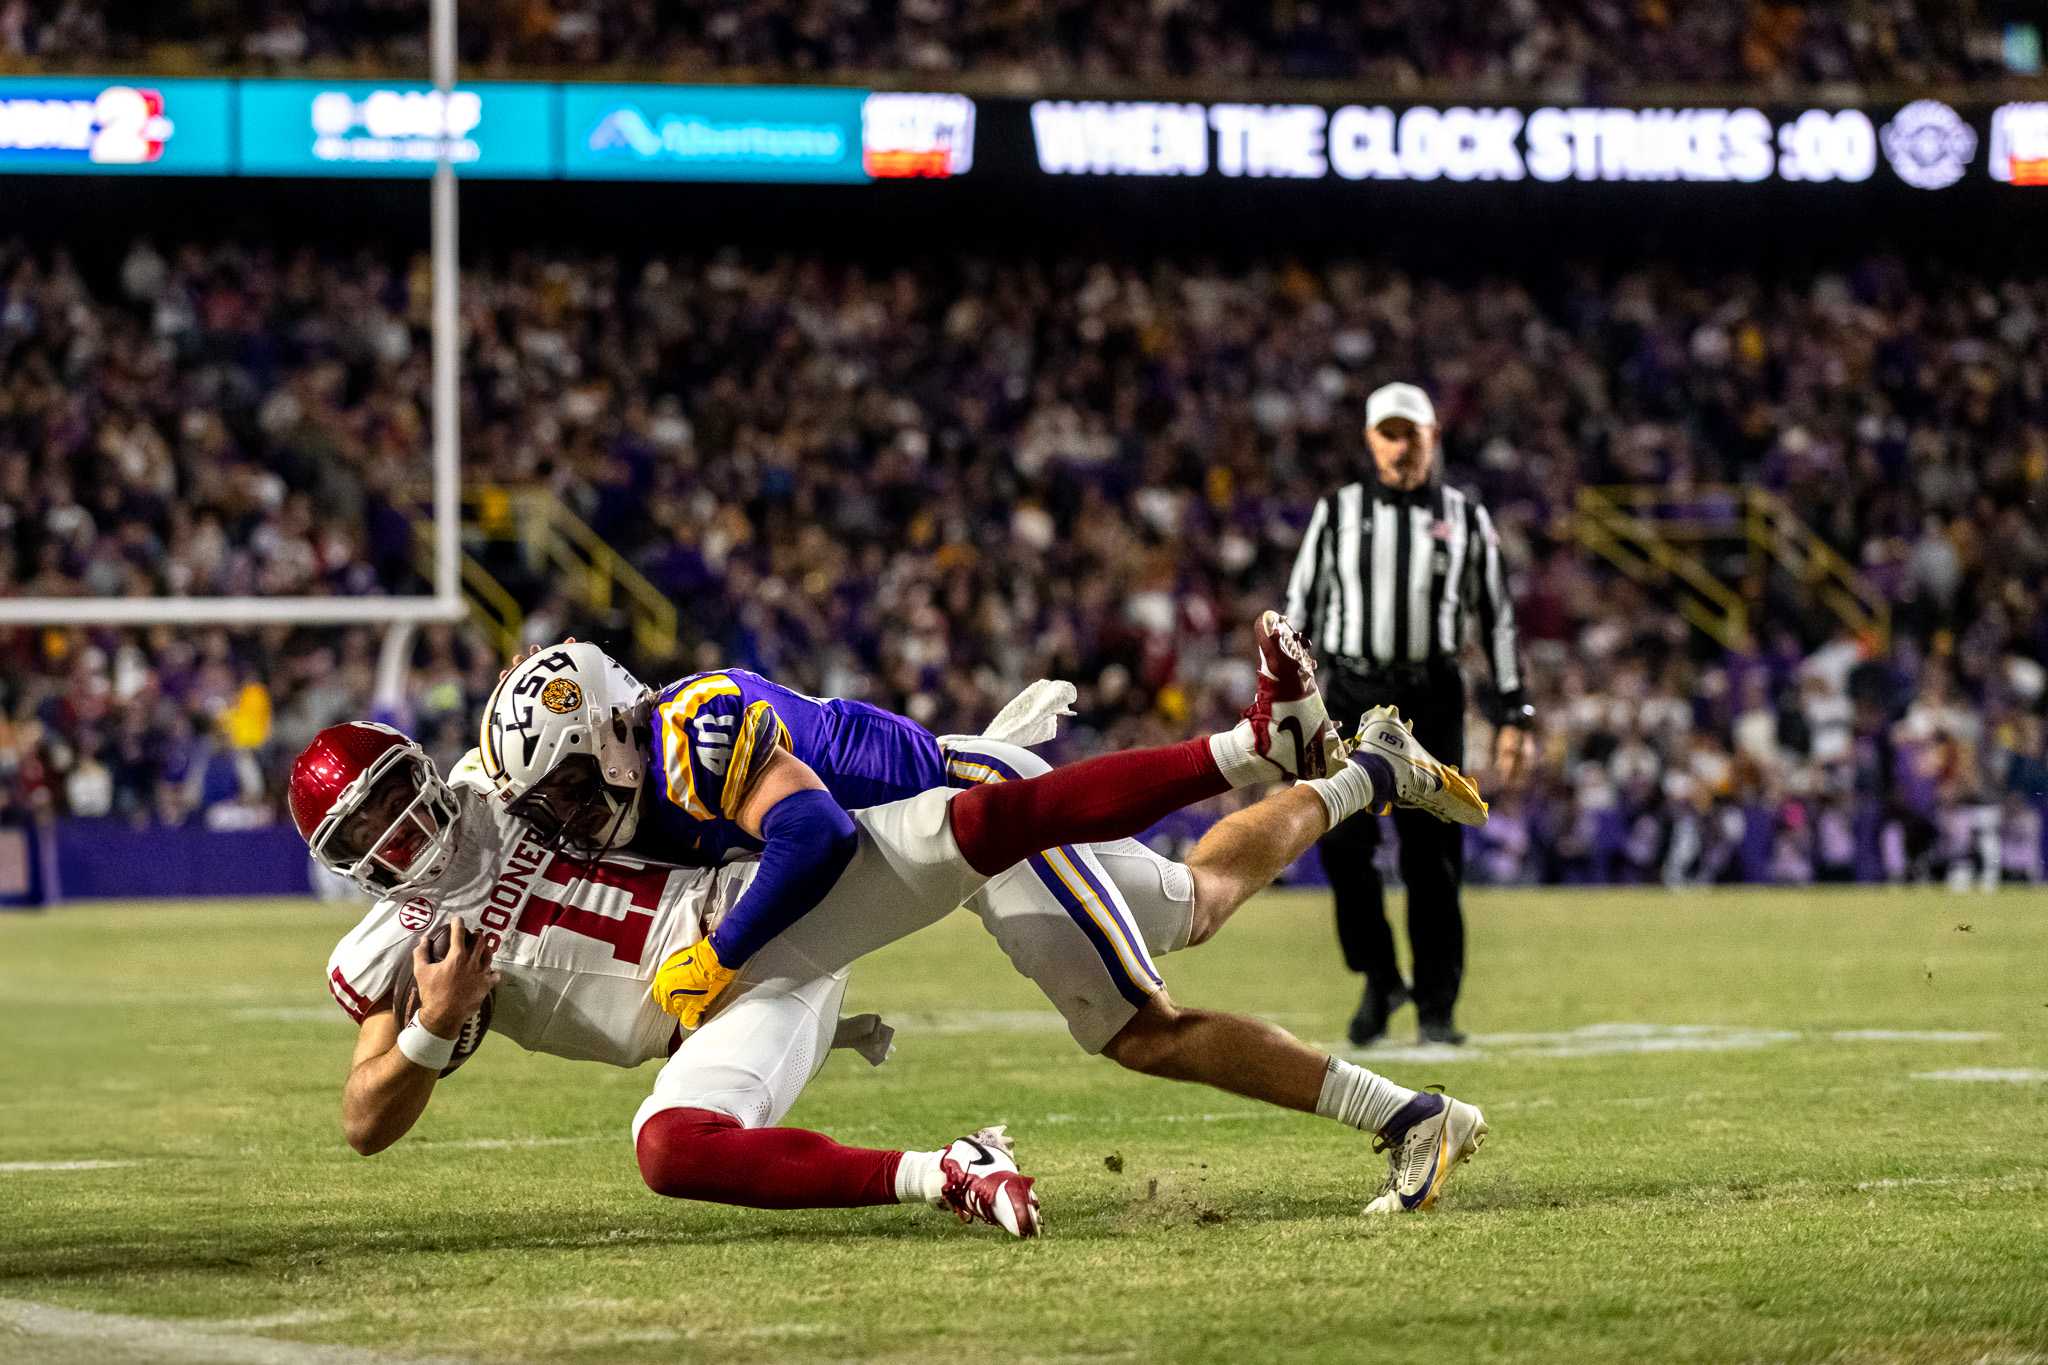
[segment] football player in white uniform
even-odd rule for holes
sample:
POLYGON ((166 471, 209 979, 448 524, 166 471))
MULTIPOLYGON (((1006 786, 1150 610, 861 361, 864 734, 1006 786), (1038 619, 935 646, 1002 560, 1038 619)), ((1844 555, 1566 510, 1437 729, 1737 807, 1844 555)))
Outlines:
MULTIPOLYGON (((775 1127, 830 1048, 851 961, 949 913, 993 875, 1040 849, 1124 838, 1169 811, 1232 787, 1225 736, 1085 761, 1036 778, 959 790, 940 789, 859 813, 860 848, 824 903, 754 954, 712 1016, 684 1041, 646 993, 664 956, 699 939, 744 891, 752 863, 690 872, 614 856, 595 863, 549 851, 462 771, 453 787, 441 785, 422 754, 395 732, 352 725, 324 732, 294 768, 293 812, 317 858, 383 897, 330 963, 330 987, 362 1029, 344 1100, 344 1126, 358 1151, 377 1152, 410 1129, 451 1059, 454 1035, 489 995, 495 1004, 492 1028, 531 1048, 631 1065, 674 1050, 635 1122, 636 1147, 646 1182, 663 1194, 777 1208, 927 1201, 1028 1236, 1037 1228, 1036 1200, 995 1129, 926 1153, 848 1149, 818 1134, 775 1127), (446 915, 462 922, 446 960, 432 964, 413 943, 420 930, 446 915), (418 981, 418 1014, 402 1022, 392 1016, 392 986, 408 953, 418 981)), ((1397 763, 1352 764, 1220 822, 1177 879, 1160 876, 1156 858, 1131 856, 1146 931, 1162 951, 1201 939, 1334 822, 1369 801, 1414 798, 1443 776, 1396 752, 1397 763)), ((1476 1149, 1486 1126, 1472 1106, 1404 1089, 1266 1027, 1253 1039, 1259 1096, 1381 1134, 1394 1174, 1377 1206, 1420 1208, 1433 1203, 1453 1165, 1476 1149)), ((1176 1011, 1177 1042, 1217 1029, 1219 1015, 1176 1011)))
MULTIPOLYGON (((295 762, 289 793, 295 820, 318 861, 378 899, 368 914, 338 943, 327 965, 329 991, 360 1030, 343 1095, 343 1128, 351 1147, 367 1156, 383 1150, 412 1129, 440 1079, 461 1063, 454 1042, 488 1001, 490 1029, 531 1050, 630 1067, 677 1052, 682 1032, 648 994, 655 969, 673 946, 694 941, 743 888, 750 869, 675 869, 615 854, 598 863, 549 850, 505 810, 471 753, 444 784, 420 746, 389 726, 357 721, 323 730, 295 762), (438 963, 428 958, 426 930, 445 922, 450 927, 448 952, 438 963), (417 1011, 397 1019, 397 988, 408 973, 416 986, 417 1011)), ((1036 1232, 1036 1201, 998 1126, 955 1141, 933 1153, 868 1153, 850 1198, 794 1177, 724 1190, 729 1201, 767 1207, 903 1201, 927 1202, 1027 1237, 1036 1232)), ((793 991, 784 1013, 804 1015, 808 1027, 793 1045, 818 1048, 804 1078, 821 1063, 834 1034, 844 971, 793 991)), ((818 1135, 790 1130, 759 1156, 795 1172, 822 1161, 843 1181, 848 1150, 818 1135)), ((887 1038, 853 1039, 878 1064, 887 1038)), ((692 1050, 708 1057, 716 1040, 692 1050)))

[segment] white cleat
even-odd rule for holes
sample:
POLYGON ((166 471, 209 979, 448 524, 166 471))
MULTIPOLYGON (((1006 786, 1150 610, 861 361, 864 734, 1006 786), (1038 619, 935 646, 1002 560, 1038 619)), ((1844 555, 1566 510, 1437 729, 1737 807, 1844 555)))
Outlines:
POLYGON ((1489 808, 1472 781, 1453 766, 1440 762, 1418 743, 1394 707, 1382 705, 1365 712, 1349 748, 1350 754, 1370 753, 1386 760, 1394 776, 1396 805, 1423 810, 1445 821, 1474 827, 1486 823, 1489 808))
POLYGON ((1016 1238, 1037 1237, 1042 1227, 1037 1196, 1033 1191, 1034 1179, 1020 1174, 1005 1125, 993 1125, 950 1143, 942 1152, 940 1166, 944 1183, 936 1206, 951 1209, 962 1222, 983 1221, 1000 1227, 1016 1238))
POLYGON ((1479 1108, 1442 1094, 1418 1093, 1375 1140, 1374 1151, 1388 1151, 1390 1168, 1383 1192, 1364 1207, 1367 1214, 1391 1214, 1426 1211, 1435 1205, 1455 1168, 1475 1155, 1490 1130, 1479 1108))

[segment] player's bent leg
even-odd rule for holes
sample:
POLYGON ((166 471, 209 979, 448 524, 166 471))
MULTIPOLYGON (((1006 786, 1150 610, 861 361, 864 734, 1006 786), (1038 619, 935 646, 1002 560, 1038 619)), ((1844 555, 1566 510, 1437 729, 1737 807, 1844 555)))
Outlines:
POLYGON ((1338 772, 1271 795, 1217 822, 1191 852, 1187 861, 1196 886, 1192 944, 1204 943, 1255 893, 1267 886, 1329 830, 1353 814, 1394 804, 1425 810, 1445 821, 1470 824, 1484 823, 1487 808, 1471 782, 1451 767, 1439 763, 1415 742, 1390 708, 1379 708, 1361 721, 1361 745, 1338 772))
POLYGON ((952 804, 952 831, 965 861, 986 876, 993 876, 1036 853, 1059 846, 1104 843, 1137 835, 1167 814, 1235 788, 1265 784, 1287 778, 1321 778, 1339 747, 1314 680, 1314 663, 1306 646, 1277 613, 1267 612, 1258 621, 1259 667, 1257 692, 1242 721, 1228 731, 1174 745, 1109 754, 1071 764, 1027 781, 994 783, 969 789, 952 804))
POLYGON ((1063 845, 1106 842, 1136 835, 1174 811, 1247 783, 1233 783, 1219 766, 1208 737, 1173 745, 1108 754, 1060 767, 1035 778, 982 785, 958 793, 951 810, 951 830, 964 861, 986 876, 993 876, 1041 851, 1063 845))
MULTIPOLYGON (((1066 845, 1039 853, 996 876, 967 902, 1021 974, 1033 980, 1065 1018, 1074 1040, 1088 1053, 1098 1052, 1161 983, 1151 955, 1161 942, 1172 948, 1185 941, 1191 895, 1183 889, 1177 900, 1166 893, 1176 877, 1185 886, 1186 872, 1128 839, 1112 845, 1066 845), (1108 869, 1111 858, 1128 865, 1122 879, 1108 869), (1127 899, 1123 879, 1137 887, 1138 904, 1127 899)), ((974 786, 1026 780, 1049 771, 1043 760, 1022 746, 979 738, 943 740, 951 781, 974 786)))
POLYGON ((1298 1111, 1314 1113, 1329 1059, 1275 1025, 1247 1016, 1177 1006, 1163 989, 1155 993, 1103 1050, 1103 1054, 1129 1069, 1160 1078, 1203 1084, 1298 1111))
POLYGON ((634 1139, 655 1114, 667 1109, 694 1108, 725 1114, 745 1128, 764 1128, 781 1120, 828 1057, 846 987, 846 971, 815 971, 778 941, 755 954, 706 1023, 687 1035, 660 1070, 633 1123, 634 1139))
MULTIPOLYGON (((1204 1084, 1378 1133, 1397 1173, 1423 1170, 1421 1151, 1432 1133, 1446 1130, 1435 1109, 1453 1102, 1407 1089, 1369 1071, 1311 1049, 1272 1024, 1249 1017, 1176 1007, 1162 987, 1134 996, 1144 983, 1119 970, 1117 961, 1091 944, 1079 917, 1069 912, 1026 864, 991 881, 971 902, 1019 969, 1034 980, 1066 1018, 1078 1043, 1145 1074, 1204 1084)), ((1329 826, 1327 800, 1313 790, 1295 789, 1230 818, 1233 827, 1208 847, 1212 905, 1221 917, 1274 876, 1329 826)), ((1194 868, 1180 866, 1128 841, 1090 847, 1084 857, 1100 867, 1150 953, 1172 951, 1196 934, 1202 894, 1194 868)), ((1418 1199, 1415 1209, 1432 1206, 1448 1171, 1432 1177, 1424 1203, 1411 1177, 1387 1180, 1418 1199)), ((1450 1138, 1467 1141, 1466 1131, 1453 1126, 1450 1138)))
POLYGON ((781 1209, 869 1206, 899 1202, 896 1179, 903 1152, 844 1147, 820 1133, 788 1128, 744 1128, 736 1118, 713 1110, 687 1107, 662 1109, 641 1125, 635 1149, 643 1179, 651 1190, 664 1196, 758 1208, 781 1209))
MULTIPOLYGON (((826 974, 846 969, 857 959, 944 918, 982 887, 987 878, 966 863, 950 829, 948 805, 957 792, 935 788, 903 800, 851 812, 858 832, 854 856, 822 903, 776 937, 764 953, 775 950, 802 964, 807 974, 826 974)), ((755 969, 751 960, 739 979, 744 982, 755 969)))
POLYGON ((758 955, 722 1010, 687 1037, 665 1065, 634 1123, 635 1151, 643 1178, 652 1191, 666 1196, 762 1208, 845 1207, 896 1202, 901 1152, 847 1148, 818 1133, 769 1127, 785 1114, 826 1058, 845 987, 844 971, 796 981, 780 973, 790 965, 772 948, 758 955))
POLYGON ((1251 1017, 1175 1006, 1162 989, 1103 1050, 1105 1054, 1128 1068, 1161 1078, 1193 1082, 1330 1119, 1378 1136, 1374 1150, 1388 1152, 1390 1169, 1380 1196, 1367 1206, 1369 1212, 1421 1211, 1435 1206, 1454 1168, 1476 1152, 1488 1129, 1479 1109, 1447 1096, 1409 1090, 1369 1070, 1318 1052, 1272 1024, 1251 1017))
MULTIPOLYGON (((1041 853, 998 876, 968 901, 1020 973, 1032 979, 1066 1019, 1076 1042, 1091 1053, 1101 1051, 1153 997, 1161 981, 1150 959, 1207 938, 1248 896, 1265 885, 1323 832, 1325 805, 1310 792, 1296 787, 1229 817, 1200 844, 1189 864, 1174 863, 1131 839, 1041 853)), ((1010 783, 1046 770, 1030 751, 997 742, 965 740, 947 745, 948 767, 956 782, 1010 783)))
POLYGON ((1123 900, 1149 952, 1155 959, 1189 947, 1193 940, 1197 896, 1191 869, 1184 863, 1167 858, 1137 840, 1127 839, 1090 847, 1119 897, 1123 900))
POLYGON ((1020 1238, 1036 1236, 1042 1218, 1032 1178, 1021 1175, 1003 1126, 985 1128, 931 1152, 852 1148, 812 1131, 790 1128, 745 1128, 732 1116, 705 1109, 673 1108, 658 1111, 640 1129, 635 1150, 644 1179, 653 1192, 670 1197, 765 1209, 837 1208, 909 1203, 950 1210, 963 1222, 984 1221, 1020 1238))
POLYGON ((998 1126, 931 1152, 854 1148, 812 1131, 767 1126, 781 1120, 828 1055, 845 987, 845 971, 805 978, 803 958, 778 941, 755 956, 720 1010, 687 1037, 663 1068, 635 1120, 634 1135, 638 1166, 650 1190, 671 1197, 771 1209, 846 1207, 910 1203, 951 1210, 964 1221, 988 1221, 1019 1237, 1036 1235, 1039 1215, 1031 1180, 1019 1173, 1007 1138, 998 1126))
POLYGON ((1224 818, 1208 830, 1189 853, 1186 865, 1192 880, 1194 901, 1189 945, 1196 945, 1209 940, 1250 897, 1270 885, 1283 871, 1307 851, 1330 827, 1328 807, 1309 786, 1303 785, 1275 793, 1224 818))

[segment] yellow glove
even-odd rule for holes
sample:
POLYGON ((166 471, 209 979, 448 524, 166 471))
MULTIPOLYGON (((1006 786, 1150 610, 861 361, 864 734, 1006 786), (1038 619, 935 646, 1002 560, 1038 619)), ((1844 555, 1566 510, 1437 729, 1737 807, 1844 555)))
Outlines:
POLYGON ((708 935, 688 947, 670 955, 658 970, 650 991, 653 999, 663 1010, 677 1018, 685 1028, 694 1030, 701 1024, 704 1014, 737 973, 720 962, 708 935))

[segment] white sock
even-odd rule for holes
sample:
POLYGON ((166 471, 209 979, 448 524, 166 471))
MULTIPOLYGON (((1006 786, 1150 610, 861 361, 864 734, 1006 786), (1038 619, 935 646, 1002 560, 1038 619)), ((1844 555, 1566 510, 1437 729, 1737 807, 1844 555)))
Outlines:
POLYGON ((1326 778, 1310 779, 1300 784, 1314 790, 1324 805, 1332 828, 1346 818, 1363 810, 1376 808, 1385 802, 1377 793, 1371 777, 1363 765, 1356 763, 1345 763, 1338 771, 1326 778))
POLYGON ((935 1204, 939 1200, 944 1181, 941 1166, 942 1151, 906 1151, 901 1154, 895 1178, 895 1195, 900 1204, 935 1204))
POLYGON ((1378 1132, 1418 1093, 1399 1086, 1374 1072, 1336 1058, 1330 1058, 1316 1110, 1317 1114, 1363 1131, 1378 1132))
POLYGON ((1254 751, 1250 722, 1241 722, 1230 730, 1213 734, 1209 741, 1212 756, 1221 773, 1233 788, 1267 784, 1279 780, 1280 774, 1273 764, 1258 757, 1254 751))

